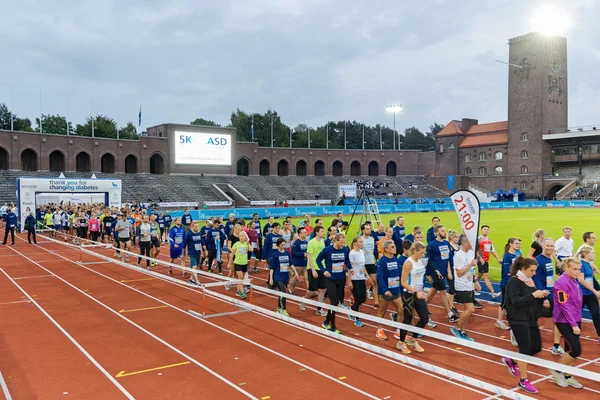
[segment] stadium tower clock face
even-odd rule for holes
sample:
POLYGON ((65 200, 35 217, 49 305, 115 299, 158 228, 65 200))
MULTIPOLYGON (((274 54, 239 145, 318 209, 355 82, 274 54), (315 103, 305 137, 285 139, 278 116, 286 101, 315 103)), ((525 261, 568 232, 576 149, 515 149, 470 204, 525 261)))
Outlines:
POLYGON ((557 74, 560 72, 561 68, 561 62, 560 55, 555 51, 551 54, 550 61, 550 66, 552 71, 557 74))

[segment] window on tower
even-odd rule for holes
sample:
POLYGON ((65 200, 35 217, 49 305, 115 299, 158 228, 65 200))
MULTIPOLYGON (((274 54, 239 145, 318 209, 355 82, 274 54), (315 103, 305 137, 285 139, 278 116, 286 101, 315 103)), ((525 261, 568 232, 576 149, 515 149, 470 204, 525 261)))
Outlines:
POLYGON ((501 151, 497 151, 496 153, 495 151, 495 160, 502 160, 503 156, 503 153, 501 151))
POLYGON ((528 159, 528 151, 526 150, 522 150, 521 153, 521 159, 528 159))
POLYGON ((501 166, 497 166, 494 171, 495 175, 501 175, 503 171, 502 167, 501 166))
POLYGON ((525 181, 521 182, 521 190, 527 190, 527 183, 528 182, 525 181))
POLYGON ((525 132, 524 131, 521 135, 521 141, 528 141, 528 134, 525 132))
POLYGON ((465 162, 468 163, 472 162, 472 158, 471 154, 466 154, 465 157, 465 162))
POLYGON ((465 175, 469 176, 472 175, 472 169, 470 167, 466 167, 464 171, 465 175))
POLYGON ((524 165, 521 168, 521 173, 528 173, 528 167, 524 165))
POLYGON ((481 152, 479 155, 479 161, 481 162, 485 162, 487 159, 486 153, 485 152, 481 152))
POLYGON ((484 167, 480 167, 478 172, 480 173, 478 174, 483 176, 487 175, 487 169, 484 167))

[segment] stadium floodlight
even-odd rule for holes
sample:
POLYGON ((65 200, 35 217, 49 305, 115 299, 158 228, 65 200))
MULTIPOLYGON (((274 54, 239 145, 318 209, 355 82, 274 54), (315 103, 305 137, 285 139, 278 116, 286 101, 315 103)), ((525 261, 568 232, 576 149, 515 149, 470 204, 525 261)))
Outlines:
POLYGON ((540 8, 534 15, 532 22, 534 31, 536 31, 548 36, 563 35, 566 31, 568 27, 568 19, 565 13, 555 7, 547 5, 540 8))
MULTIPOLYGON (((395 150, 395 146, 397 133, 395 127, 396 113, 398 113, 402 111, 403 107, 401 104, 392 104, 386 106, 386 111, 392 113, 393 113, 394 117, 393 122, 393 130, 394 134, 393 141, 393 150, 395 150)), ((398 150, 400 150, 400 141, 398 138, 398 150)))

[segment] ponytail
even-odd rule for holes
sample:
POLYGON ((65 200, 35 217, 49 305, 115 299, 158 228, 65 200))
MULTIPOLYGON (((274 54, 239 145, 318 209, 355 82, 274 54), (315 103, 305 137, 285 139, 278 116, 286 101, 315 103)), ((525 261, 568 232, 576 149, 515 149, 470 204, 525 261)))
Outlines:
POLYGON ((515 259, 515 260, 510 269, 510 275, 512 276, 516 276, 518 271, 520 271, 528 268, 533 265, 538 265, 535 259, 531 258, 525 258, 521 256, 520 256, 515 259))

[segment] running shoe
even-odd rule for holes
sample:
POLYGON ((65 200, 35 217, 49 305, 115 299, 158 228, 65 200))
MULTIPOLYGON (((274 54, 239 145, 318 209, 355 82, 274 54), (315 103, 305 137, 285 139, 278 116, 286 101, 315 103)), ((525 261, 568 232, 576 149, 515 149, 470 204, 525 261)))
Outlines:
POLYGON ((225 284, 224 286, 225 290, 230 290, 230 285, 229 284, 225 284))
POLYGON ((326 322, 323 322, 321 326, 325 329, 329 330, 331 327, 330 323, 328 321, 324 321, 326 322))
POLYGON ((373 300, 374 299, 372 290, 368 290, 370 291, 367 291, 367 296, 369 300, 373 300))
POLYGON ((467 335, 464 331, 461 331, 462 339, 469 341, 474 342, 474 339, 473 339, 467 335))
POLYGON ((395 322, 397 321, 397 319, 398 313, 396 312, 391 312, 390 315, 390 319, 395 322))
POLYGON ((524 390, 529 393, 538 393, 538 390, 530 383, 529 379, 519 380, 518 386, 524 390))
POLYGON ((323 317, 327 316, 328 312, 326 310, 322 309, 316 311, 316 314, 323 317))
POLYGON ((411 354, 411 350, 409 350, 405 342, 398 341, 397 345, 396 343, 396 348, 404 354, 411 354))
POLYGON ((475 309, 480 309, 484 307, 476 300, 474 300, 473 303, 475 309))
POLYGON ((478 291, 474 291, 474 296, 479 296, 482 294, 478 291))
POLYGON ((306 309, 306 304, 303 302, 302 301, 299 305, 299 307, 301 311, 305 311, 306 309))
POLYGON ((343 308, 348 310, 351 308, 348 306, 343 302, 341 304, 342 309, 343 308))
POLYGON ((520 371, 518 366, 514 360, 510 358, 502 357, 502 361, 508 369, 511 374, 515 377, 519 378, 520 374, 519 376, 520 371))
POLYGON ((453 314, 452 315, 448 317, 449 321, 453 323, 457 322, 460 318, 457 315, 453 314))
POLYGON ((288 290, 288 293, 292 295, 294 294, 294 289, 290 287, 288 290))
POLYGON ((348 317, 351 321, 355 321, 356 319, 357 318, 352 315, 348 315, 348 317))
POLYGON ((388 338, 383 329, 377 329, 376 334, 376 336, 378 339, 383 341, 388 340, 388 338))
MULTIPOLYGON (((288 310, 282 309, 280 313, 281 314, 287 317, 289 317, 289 313, 286 311, 288 310)), ((245 297, 245 294, 244 295, 245 297)))
POLYGON ((128 255, 125 255, 124 257, 124 261, 127 262, 129 262, 129 258, 128 255))
POLYGON ((509 330, 510 328, 505 322, 501 320, 497 320, 495 324, 496 327, 502 330, 509 330))
POLYGON ((400 340, 400 330, 398 329, 396 329, 395 333, 393 335, 396 340, 400 340))
POLYGON ((573 376, 568 377, 570 378, 565 378, 568 385, 574 388, 578 389, 582 389, 583 387, 584 386, 577 381, 575 379, 573 376))
POLYGON ((404 342, 409 346, 412 346, 417 353, 423 353, 424 351, 424 350, 420 345, 417 340, 413 339, 409 339, 404 342))
POLYGON ((420 333, 418 334, 417 334, 416 338, 418 338, 419 339, 424 337, 425 335, 420 333))
POLYGON ((553 346, 552 347, 550 350, 551 350, 551 354, 556 355, 563 356, 565 352, 561 345, 555 346, 557 345, 553 346))
POLYGON ((254 267, 253 271, 256 273, 259 273, 259 271, 258 267, 254 267))
POLYGON ((172 270, 169 270, 168 273, 168 275, 173 275, 173 274, 172 270))
POLYGON ((340 330, 336 328, 331 328, 330 326, 329 330, 334 333, 338 334, 342 334, 340 330))
POLYGON ((436 328, 437 326, 437 324, 431 320, 429 320, 427 324, 428 327, 432 329, 436 328))
POLYGON ((453 314, 457 315, 461 312, 454 307, 451 307, 450 309, 453 314))
POLYGON ((459 329, 455 327, 451 327, 450 330, 452 334, 456 337, 460 339, 463 339, 462 333, 459 329))
POLYGON ((501 296, 501 293, 495 292, 491 294, 491 296, 494 300, 495 299, 501 296))
POLYGON ((363 322, 359 319, 361 318, 355 318, 354 323, 354 325, 360 328, 364 326, 363 322))
POLYGON ((549 371, 551 374, 555 383, 559 386, 565 388, 563 387, 568 387, 569 385, 563 373, 555 370, 549 369, 549 371))
POLYGON ((236 294, 236 296, 241 298, 242 299, 246 299, 247 296, 246 295, 244 292, 237 291, 236 294))
POLYGON ((511 344, 515 347, 518 347, 518 342, 516 340, 516 336, 515 338, 514 334, 511 329, 510 334, 510 340, 511 344))
POLYGON ((156 261, 152 261, 151 264, 151 266, 156 266, 157 264, 157 262, 156 261))

